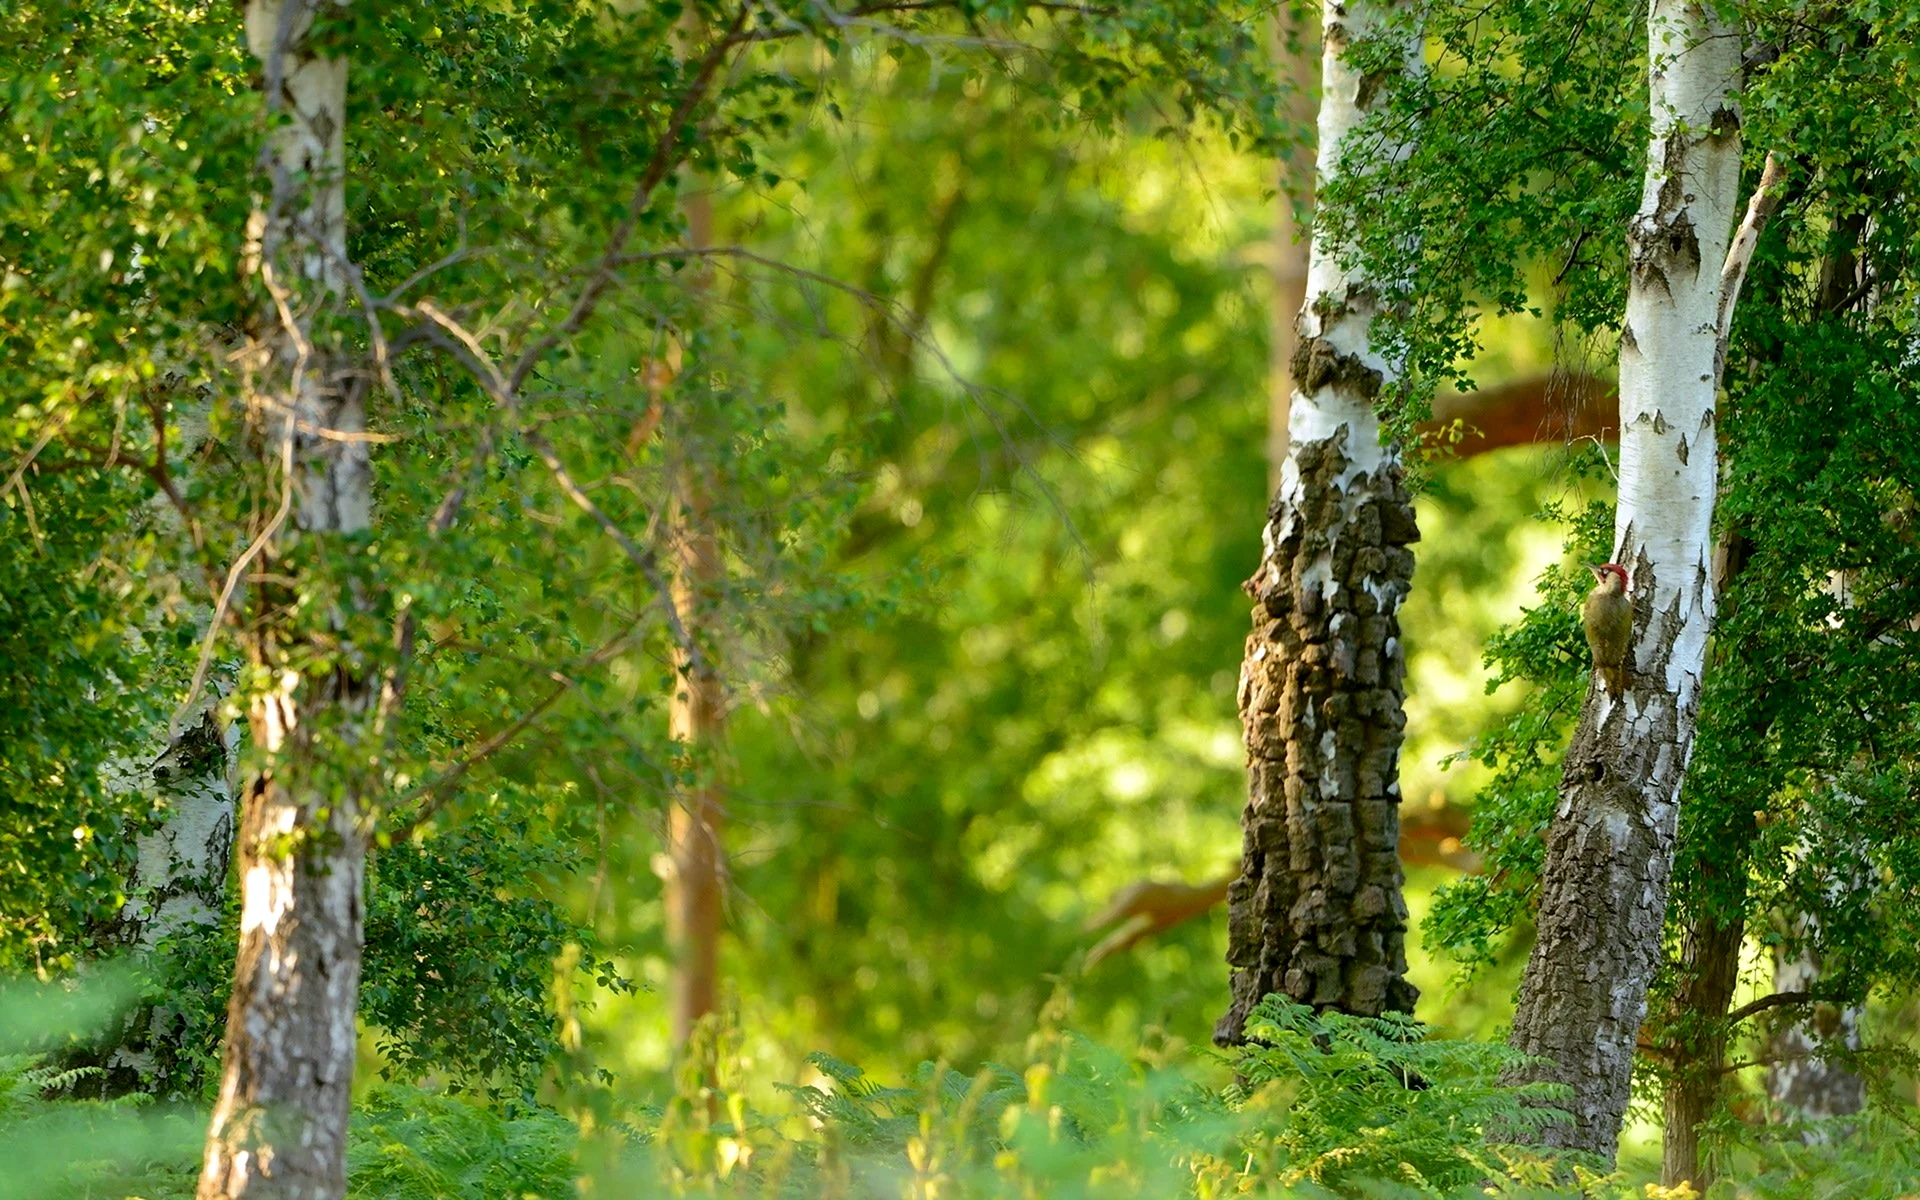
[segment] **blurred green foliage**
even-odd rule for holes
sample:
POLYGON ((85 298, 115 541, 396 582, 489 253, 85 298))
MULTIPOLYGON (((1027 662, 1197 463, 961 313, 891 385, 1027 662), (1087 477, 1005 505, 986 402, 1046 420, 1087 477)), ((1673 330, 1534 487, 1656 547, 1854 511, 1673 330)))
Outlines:
MULTIPOLYGON (((1237 860, 1243 779, 1233 692, 1264 505, 1270 159, 1288 148, 1267 77, 1263 6, 1192 1, 1040 9, 968 0, 853 28, 803 5, 699 112, 686 159, 642 209, 618 300, 535 373, 515 422, 417 336, 377 414, 380 531, 310 570, 309 617, 329 622, 334 588, 372 594, 350 637, 382 654, 401 610, 423 631, 408 704, 374 770, 385 827, 370 873, 364 1010, 369 1059, 390 1077, 361 1096, 352 1185, 364 1196, 569 1195, 574 1175, 689 1194, 1226 1195, 1544 1190, 1554 1166, 1499 1155, 1481 1133, 1519 1115, 1492 1085, 1506 979, 1445 991, 1442 963, 1423 957, 1426 1014, 1453 1036, 1270 1008, 1267 1046, 1224 1061, 1190 1053, 1225 1003, 1219 923, 1200 919, 1083 974, 1084 919, 1138 877, 1216 875, 1237 860), (732 696, 730 742, 707 757, 680 755, 664 733, 671 660, 652 585, 566 499, 523 435, 547 436, 618 524, 654 536, 676 471, 709 470, 727 582, 703 624, 732 696), (668 1078, 658 848, 667 797, 717 771, 729 810, 729 1081, 716 1092, 668 1078), (714 243, 697 263, 680 248, 689 199, 711 202, 714 243), (421 531, 456 488, 462 517, 440 538, 421 531)), ((189 623, 130 639, 151 604, 149 502, 170 487, 211 533, 180 558, 178 592, 199 597, 230 561, 234 517, 263 502, 216 407, 210 447, 186 464, 163 459, 203 400, 234 388, 222 343, 251 311, 236 268, 259 129, 251 71, 226 8, 167 0, 15 5, 0 78, 0 464, 41 455, 0 502, 0 969, 65 970, 120 895, 147 799, 105 786, 102 765, 143 751, 197 650, 189 623)), ((1726 518, 1756 544, 1722 625, 1684 831, 1676 917, 1730 903, 1719 883, 1754 878, 1741 911, 1818 906, 1837 999, 1914 979, 1913 639, 1898 628, 1914 566, 1910 283, 1871 319, 1811 320, 1798 287, 1863 194, 1912 196, 1912 121, 1843 119, 1902 93, 1904 25, 1849 5, 1874 38, 1795 41, 1748 97, 1755 144, 1787 146, 1812 177, 1761 254, 1729 384, 1726 518), (1819 584, 1836 566, 1859 581, 1844 609, 1819 584), (1882 877, 1887 889, 1833 889, 1837 867, 1882 877)), ((431 299, 503 345, 552 319, 628 202, 689 62, 674 49, 688 5, 355 4, 323 31, 351 54, 350 251, 373 295, 431 299)), ((1365 196, 1327 191, 1324 222, 1359 254, 1416 255, 1400 338, 1416 392, 1476 373, 1580 356, 1557 339, 1606 331, 1620 308, 1619 228, 1638 191, 1638 9, 1531 0, 1431 10, 1434 67, 1387 117, 1428 122, 1417 149, 1365 196)), ((1482 870, 1445 889, 1426 927, 1430 950, 1508 968, 1525 932, 1566 722, 1586 678, 1575 607, 1611 525, 1599 460, 1557 448, 1422 465, 1420 568, 1405 619, 1412 691, 1404 795, 1475 803, 1482 870)), ((119 1104, 43 1103, 44 1089, 85 1082, 13 1057, 0 1139, 26 1163, 0 1187, 182 1195, 192 1182, 191 1120, 119 1104)), ((1834 1149, 1777 1141, 1745 1151, 1737 1196, 1912 1188, 1912 1144, 1873 1126, 1834 1149)), ((181 1053, 208 1078, 223 1014, 233 912, 146 964, 143 995, 173 1007, 181 1053)), ((1904 219, 1875 219, 1868 247, 1893 280, 1913 239, 1904 219)))

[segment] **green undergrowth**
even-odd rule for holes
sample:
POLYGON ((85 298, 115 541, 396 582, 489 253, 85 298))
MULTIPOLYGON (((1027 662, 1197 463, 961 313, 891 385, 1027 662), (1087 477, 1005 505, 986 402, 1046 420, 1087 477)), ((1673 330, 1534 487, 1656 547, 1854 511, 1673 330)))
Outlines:
MULTIPOLYGON (((809 1083, 781 1086, 773 1102, 750 1104, 729 1030, 708 1030, 668 1103, 623 1113, 603 1096, 571 1116, 520 1101, 503 1104, 393 1082, 372 1086, 356 1102, 347 1194, 355 1200, 567 1200, 637 1196, 846 1200, 993 1200, 1272 1197, 1644 1197, 1684 1200, 1691 1194, 1603 1174, 1595 1162, 1501 1142, 1564 1119, 1553 1087, 1504 1088, 1497 1078, 1519 1060, 1505 1045, 1441 1036, 1405 1017, 1367 1019, 1321 1014, 1276 997, 1259 1006, 1247 1029, 1255 1044, 1225 1053, 1152 1043, 1129 1056, 1064 1029, 1038 1031, 1012 1060, 968 1073, 928 1063, 898 1086, 881 1083, 856 1066, 819 1053, 810 1057, 809 1083)), ((59 1099, 84 1081, 51 1065, 43 1052, 0 1056, 0 1200, 182 1200, 192 1195, 205 1110, 156 1106, 136 1097, 110 1101, 59 1099)), ((1897 1197, 1920 1191, 1920 1141, 1887 1117, 1873 1116, 1810 1145, 1797 1131, 1769 1128, 1726 1148, 1730 1179, 1714 1185, 1711 1200, 1784 1200, 1808 1196, 1897 1197)))
POLYGON ((1502 1089, 1496 1077, 1517 1059, 1505 1046, 1435 1036, 1411 1019, 1324 1016, 1275 996, 1259 1007, 1247 1030, 1258 1043, 1229 1053, 1150 1051, 1128 1057, 1070 1032, 1042 1032, 1029 1041, 1025 1061, 968 1074, 929 1063, 903 1086, 883 1086, 856 1067, 819 1054, 811 1057, 819 1082, 784 1089, 801 1119, 755 1112, 726 1086, 686 1087, 627 1152, 613 1194, 650 1191, 682 1196, 881 1197, 1122 1197, 1535 1195, 1557 1180, 1592 1182, 1597 1175, 1570 1158, 1488 1142, 1487 1130, 1536 1128, 1560 1118, 1552 1088, 1502 1089))

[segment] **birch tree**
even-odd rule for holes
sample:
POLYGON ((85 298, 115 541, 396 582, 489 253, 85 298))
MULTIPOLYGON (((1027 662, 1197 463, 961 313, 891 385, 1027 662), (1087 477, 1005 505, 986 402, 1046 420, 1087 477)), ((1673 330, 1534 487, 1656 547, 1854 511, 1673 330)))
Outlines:
MULTIPOLYGON (((1711 526, 1717 482, 1716 395, 1732 308, 1771 193, 1760 190, 1731 256, 1728 243, 1740 185, 1740 118, 1732 97, 1742 69, 1739 30, 1692 0, 1657 0, 1649 14, 1650 137, 1641 203, 1628 228, 1630 281, 1619 355, 1621 440, 1614 559, 1628 568, 1635 620, 1626 691, 1617 700, 1592 681, 1563 768, 1559 802, 1547 838, 1536 942, 1523 979, 1511 1042, 1538 1061, 1511 1073, 1514 1081, 1554 1081, 1571 1087, 1571 1123, 1545 1129, 1543 1140, 1612 1157, 1629 1096, 1636 1040, 1660 956, 1682 781, 1690 754, 1714 608, 1711 526)), ((1778 168, 1769 162, 1768 183, 1777 184, 1778 168)))
MULTIPOLYGON (((1249 763, 1242 872, 1228 893, 1232 1004, 1215 1029, 1218 1042, 1238 1041, 1250 1010, 1263 996, 1280 991, 1311 1005, 1363 1014, 1410 1010, 1417 994, 1405 977, 1403 876, 1398 857, 1398 756, 1402 739, 1404 659, 1396 616, 1410 586, 1417 530, 1396 447, 1382 445, 1374 405, 1399 369, 1373 345, 1374 317, 1394 294, 1393 283, 1350 268, 1316 229, 1291 371, 1290 442, 1263 538, 1263 562, 1245 588, 1256 602, 1238 690, 1249 763)), ((1357 133, 1390 92, 1389 82, 1349 61, 1349 51, 1364 38, 1388 41, 1400 72, 1420 70, 1418 29, 1391 5, 1327 3, 1323 11, 1317 174, 1323 182, 1356 160, 1357 133)))
MULTIPOLYGON (((268 133, 261 158, 268 193, 249 222, 249 265, 269 302, 248 354, 247 415, 267 472, 279 480, 279 506, 248 547, 274 577, 247 589, 251 735, 264 761, 242 798, 237 849, 243 904, 236 975, 229 1005, 222 1079, 205 1150, 198 1200, 266 1197, 321 1200, 342 1195, 362 944, 365 849, 360 779, 327 756, 370 735, 381 684, 364 670, 348 638, 351 613, 319 618, 334 630, 316 630, 295 603, 305 574, 370 524, 371 490, 363 405, 364 376, 328 339, 314 316, 348 292, 343 171, 347 62, 318 51, 308 36, 327 0, 250 0, 244 16, 248 46, 263 66, 268 133)), ((228 577, 229 591, 248 562, 243 554, 228 577)))

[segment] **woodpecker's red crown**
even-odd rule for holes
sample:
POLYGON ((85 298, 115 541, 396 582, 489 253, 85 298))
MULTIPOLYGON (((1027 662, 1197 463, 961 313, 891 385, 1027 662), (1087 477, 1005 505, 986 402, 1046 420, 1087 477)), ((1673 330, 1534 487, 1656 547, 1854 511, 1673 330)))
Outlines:
POLYGON ((1618 564, 1609 562, 1604 564, 1596 565, 1590 565, 1589 569, 1595 574, 1596 578, 1603 582, 1610 573, 1618 576, 1622 591, 1628 590, 1629 578, 1627 570, 1618 564))

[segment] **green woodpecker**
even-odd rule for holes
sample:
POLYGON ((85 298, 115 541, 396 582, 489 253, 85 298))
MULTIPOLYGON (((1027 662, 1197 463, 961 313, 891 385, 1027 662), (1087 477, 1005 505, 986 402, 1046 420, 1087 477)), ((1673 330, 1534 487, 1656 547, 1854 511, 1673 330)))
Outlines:
POLYGON ((1584 603, 1583 621, 1595 668, 1610 695, 1616 697, 1624 692, 1627 680, 1627 660, 1631 642, 1633 621, 1632 603, 1628 596, 1628 574, 1624 568, 1614 562, 1589 567, 1598 582, 1584 603))

